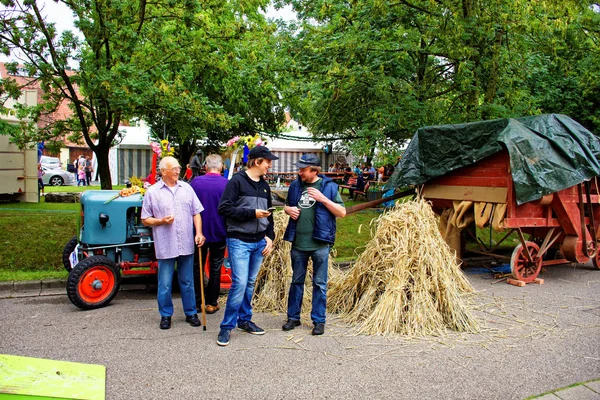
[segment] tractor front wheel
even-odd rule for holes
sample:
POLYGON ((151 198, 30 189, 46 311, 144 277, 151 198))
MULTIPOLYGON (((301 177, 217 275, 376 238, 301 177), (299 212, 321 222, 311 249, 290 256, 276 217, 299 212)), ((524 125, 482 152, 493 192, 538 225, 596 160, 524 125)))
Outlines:
POLYGON ((528 260, 525 249, 521 243, 514 250, 511 257, 510 265, 513 276, 517 279, 527 283, 533 282, 537 277, 541 269, 543 260, 542 256, 539 252, 540 248, 536 243, 529 241, 525 242, 531 258, 531 261, 528 260))
POLYGON ((105 256, 92 256, 81 261, 70 272, 67 284, 67 293, 70 300, 75 306, 85 310, 100 308, 109 304, 116 295, 120 286, 120 271, 115 263, 105 256))

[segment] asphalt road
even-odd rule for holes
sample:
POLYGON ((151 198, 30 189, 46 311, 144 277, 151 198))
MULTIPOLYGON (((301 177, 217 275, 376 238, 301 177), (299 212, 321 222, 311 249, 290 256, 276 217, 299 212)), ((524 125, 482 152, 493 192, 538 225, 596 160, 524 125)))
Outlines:
POLYGON ((254 320, 268 332, 263 336, 254 336, 238 331, 233 331, 230 346, 222 348, 215 343, 222 312, 208 316, 207 331, 185 324, 179 299, 170 331, 160 331, 155 295, 152 291, 122 291, 107 308, 84 312, 73 306, 64 295, 1 299, 0 353, 104 365, 106 369, 106 399, 189 399, 199 397, 225 399, 293 399, 300 398, 363 399, 520 399, 575 383, 600 377, 600 272, 588 266, 551 266, 542 276, 546 284, 515 287, 486 276, 470 275, 469 279, 478 291, 474 299, 475 313, 482 327, 481 334, 450 333, 444 337, 429 337, 411 340, 401 337, 358 336, 347 326, 331 317, 324 336, 312 337, 307 323, 291 332, 281 332, 284 315, 256 314, 254 320))

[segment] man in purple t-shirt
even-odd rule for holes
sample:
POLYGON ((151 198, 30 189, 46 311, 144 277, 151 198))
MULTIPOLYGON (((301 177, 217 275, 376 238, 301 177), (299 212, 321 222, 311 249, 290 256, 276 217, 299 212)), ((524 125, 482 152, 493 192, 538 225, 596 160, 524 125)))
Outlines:
POLYGON ((195 256, 194 279, 197 309, 202 307, 199 274, 205 263, 208 252, 210 269, 208 282, 205 294, 206 314, 213 314, 219 310, 218 298, 220 291, 220 284, 221 266, 223 262, 226 246, 226 229, 224 219, 218 212, 218 205, 228 180, 220 174, 223 167, 222 158, 218 155, 212 154, 207 157, 205 161, 206 174, 197 177, 192 180, 191 185, 204 208, 201 213, 203 234, 206 239, 205 244, 201 247, 202 261, 202 266, 197 265, 198 255, 195 256))
POLYGON ((196 312, 195 298, 193 282, 193 269, 194 247, 204 244, 205 239, 202 233, 202 223, 200 213, 203 207, 191 187, 186 183, 179 180, 181 168, 177 160, 172 157, 164 157, 161 161, 159 167, 162 174, 162 180, 151 186, 144 195, 141 217, 143 225, 152 227, 156 257, 158 261, 158 282, 157 299, 159 312, 161 316, 160 329, 167 329, 171 328, 171 317, 173 313, 173 307, 171 286, 174 272, 175 262, 177 262, 177 272, 186 322, 195 327, 201 325, 196 312), (196 232, 194 236, 194 227, 196 232))

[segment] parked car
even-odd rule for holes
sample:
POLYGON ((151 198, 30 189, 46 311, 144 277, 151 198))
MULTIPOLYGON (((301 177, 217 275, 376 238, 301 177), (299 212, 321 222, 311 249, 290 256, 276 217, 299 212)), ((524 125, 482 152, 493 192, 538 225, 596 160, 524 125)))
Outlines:
POLYGON ((43 156, 41 156, 40 160, 40 164, 44 167, 48 168, 49 169, 62 169, 62 163, 59 158, 55 157, 43 156))
POLYGON ((45 173, 42 178, 44 185, 56 186, 67 185, 72 186, 76 185, 76 182, 74 174, 64 171, 60 169, 52 169, 42 165, 42 169, 45 173))

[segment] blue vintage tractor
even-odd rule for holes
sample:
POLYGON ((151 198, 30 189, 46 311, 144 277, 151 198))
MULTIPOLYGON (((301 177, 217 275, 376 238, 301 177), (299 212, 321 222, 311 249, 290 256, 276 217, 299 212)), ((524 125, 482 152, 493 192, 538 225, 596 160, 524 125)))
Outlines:
POLYGON ((117 197, 119 191, 85 191, 81 197, 81 219, 79 233, 79 238, 75 237, 69 241, 63 252, 63 264, 69 272, 67 287, 67 294, 72 303, 81 309, 92 309, 102 307, 110 303, 119 290, 122 275, 156 274, 158 267, 155 255, 151 228, 143 226, 141 219, 142 195, 136 194, 125 197, 117 197))

